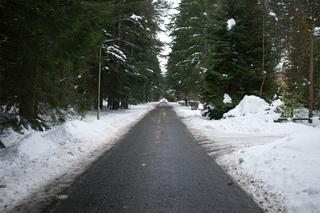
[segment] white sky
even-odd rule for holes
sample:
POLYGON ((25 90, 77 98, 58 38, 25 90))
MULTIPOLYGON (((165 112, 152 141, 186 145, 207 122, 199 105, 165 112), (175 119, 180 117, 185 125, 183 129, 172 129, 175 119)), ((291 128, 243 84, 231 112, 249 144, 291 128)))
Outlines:
POLYGON ((164 22, 165 23, 161 24, 161 28, 165 31, 163 32, 158 33, 158 38, 163 42, 167 44, 164 46, 160 56, 158 57, 159 59, 162 72, 163 73, 167 72, 166 71, 166 66, 168 59, 168 55, 171 51, 170 42, 171 44, 172 38, 169 36, 170 32, 166 26, 169 22, 170 24, 170 16, 174 15, 175 14, 179 12, 175 9, 179 6, 180 0, 165 0, 168 2, 173 5, 171 7, 163 17, 164 22))

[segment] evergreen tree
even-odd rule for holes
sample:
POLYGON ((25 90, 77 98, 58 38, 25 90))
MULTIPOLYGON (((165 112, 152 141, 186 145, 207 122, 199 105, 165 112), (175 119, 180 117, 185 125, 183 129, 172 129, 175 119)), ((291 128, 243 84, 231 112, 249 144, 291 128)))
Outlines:
POLYGON ((159 63, 156 57, 159 51, 158 44, 155 35, 157 30, 155 10, 152 1, 147 0, 145 1, 134 1, 130 2, 114 1, 114 15, 117 19, 112 28, 111 38, 107 39, 104 47, 106 54, 106 62, 107 68, 104 79, 105 83, 103 98, 108 98, 109 108, 116 109, 120 107, 127 108, 129 101, 134 103, 154 100, 159 98, 159 93, 161 74, 159 63))
POLYGON ((80 1, 70 0, 66 1, 54 0, 33 0, 28 2, 3 0, 0 4, 0 49, 0 95, 1 117, 10 117, 13 123, 40 129, 45 125, 39 116, 50 113, 55 118, 58 113, 63 121, 63 110, 73 107, 78 111, 84 111, 96 107, 99 53, 99 49, 103 46, 102 98, 107 99, 111 109, 116 109, 120 107, 127 108, 129 103, 135 103, 154 100, 159 98, 160 82, 162 78, 157 57, 160 48, 155 36, 160 7, 163 5, 161 0, 155 2, 150 0, 139 1, 97 0, 80 1), (145 95, 139 97, 140 89, 145 95))
POLYGON ((174 90, 176 95, 179 99, 183 99, 187 101, 189 99, 199 99, 199 90, 201 83, 201 74, 206 68, 205 62, 208 46, 208 34, 207 30, 208 26, 208 4, 212 6, 212 2, 209 4, 207 0, 182 0, 179 8, 180 12, 177 16, 172 27, 173 29, 172 35, 174 39, 173 45, 168 64, 167 83, 170 89, 174 90))
POLYGON ((80 58, 80 47, 86 49, 85 43, 87 40, 76 36, 80 32, 78 19, 81 19, 81 5, 76 1, 69 1, 65 2, 55 1, 35 1, 29 2, 20 2, 4 1, 1 6, 2 11, 1 14, 1 23, 2 35, 5 40, 2 44, 1 63, 1 103, 6 106, 6 110, 11 109, 14 105, 22 117, 21 122, 31 122, 35 127, 39 126, 39 122, 38 114, 43 110, 53 107, 60 107, 69 104, 73 104, 73 98, 75 93, 74 89, 78 68, 77 66, 81 64, 80 58), (78 38, 75 43, 74 38, 78 38))
POLYGON ((264 97, 272 95, 274 73, 273 68, 274 64, 271 57, 271 45, 267 46, 265 55, 267 56, 264 71, 261 67, 262 63, 262 22, 263 12, 260 6, 256 0, 243 0, 239 1, 229 0, 224 0, 218 2, 214 17, 214 24, 209 28, 210 46, 209 51, 208 69, 205 75, 205 80, 202 92, 203 100, 207 103, 213 104, 214 108, 210 115, 213 118, 221 118, 224 113, 239 102, 242 97, 247 94, 259 95, 259 91, 261 83, 265 74, 267 75, 264 86, 264 97), (232 104, 227 104, 223 103, 225 93, 229 94, 233 100, 232 104))
POLYGON ((319 2, 315 1, 280 0, 282 1, 271 1, 269 2, 271 10, 275 13, 276 17, 273 23, 274 28, 277 28, 277 32, 272 35, 276 35, 283 45, 282 54, 287 60, 283 70, 285 72, 287 80, 287 89, 285 93, 287 104, 291 109, 302 106, 309 107, 310 114, 309 117, 312 118, 312 112, 316 104, 319 91, 317 87, 317 77, 319 72, 316 60, 319 54, 318 50, 316 34, 314 31, 315 26, 319 26, 319 13, 320 11, 319 2), (280 3, 281 7, 278 6, 280 3))

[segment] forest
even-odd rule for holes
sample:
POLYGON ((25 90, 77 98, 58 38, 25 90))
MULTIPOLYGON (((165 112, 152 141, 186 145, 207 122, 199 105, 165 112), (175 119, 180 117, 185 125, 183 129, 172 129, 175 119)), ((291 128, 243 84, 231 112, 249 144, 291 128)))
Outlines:
MULTIPOLYGON (((5 0, 0 2, 0 90, 1 126, 31 127, 40 130, 46 127, 44 116, 59 122, 64 120, 64 114, 69 111, 83 112, 97 108, 99 72, 99 62, 101 62, 101 87, 100 100, 107 100, 107 107, 112 110, 125 109, 131 104, 159 100, 161 90, 160 86, 163 80, 159 66, 157 56, 160 50, 160 43, 156 37, 156 33, 159 29, 158 24, 160 14, 164 3, 160 1, 142 0, 131 1, 109 0, 91 0, 87 1, 67 0, 47 0, 17 1, 5 0)), ((104 101, 99 101, 100 109, 104 101)))
POLYGON ((320 47, 319 16, 320 10, 319 1, 313 0, 182 0, 178 9, 179 13, 171 19, 170 28, 173 41, 171 45, 172 51, 168 57, 167 71, 162 74, 158 58, 161 53, 162 44, 157 35, 159 31, 164 9, 170 5, 164 0, 96 0, 80 1, 72 0, 18 1, 2 0, 0 4, 0 82, 1 128, 12 127, 29 127, 40 130, 47 128, 44 117, 57 122, 63 122, 65 114, 71 111, 82 113, 97 108, 97 102, 102 109, 104 100, 110 110, 125 109, 131 104, 158 101, 162 96, 171 101, 184 100, 188 102, 204 102, 210 109, 210 118, 219 119, 227 111, 237 105, 245 94, 257 95, 271 101, 275 97, 282 97, 288 108, 288 117, 294 108, 307 107, 311 119, 314 109, 319 109, 319 69, 320 47), (233 103, 224 103, 224 95, 229 95, 233 103), (102 84, 98 89, 100 75, 102 84), (102 72, 99 76, 99 66, 102 72))
POLYGON ((179 9, 180 13, 175 17, 171 25, 173 39, 172 50, 170 54, 166 76, 166 82, 168 87, 167 96, 170 100, 199 100, 209 104, 211 118, 221 118, 223 114, 237 105, 246 94, 259 96, 270 101, 276 97, 283 99, 287 108, 287 116, 291 118, 293 109, 300 107, 305 107, 309 109, 309 118, 312 118, 314 109, 319 109, 319 81, 320 35, 319 31, 320 21, 320 2, 316 0, 192 0, 182 0, 179 9), (224 95, 232 97, 233 103, 223 103, 224 95))

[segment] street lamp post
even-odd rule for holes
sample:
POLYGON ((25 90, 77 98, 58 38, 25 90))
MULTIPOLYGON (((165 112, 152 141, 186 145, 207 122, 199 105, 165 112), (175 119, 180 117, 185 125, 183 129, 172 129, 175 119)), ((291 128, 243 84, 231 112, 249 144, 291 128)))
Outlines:
POLYGON ((100 99, 101 87, 101 77, 102 61, 102 47, 100 47, 99 58, 99 65, 98 80, 98 94, 97 101, 98 99, 97 104, 97 120, 100 120, 100 103, 101 99, 100 101, 101 97, 100 99))

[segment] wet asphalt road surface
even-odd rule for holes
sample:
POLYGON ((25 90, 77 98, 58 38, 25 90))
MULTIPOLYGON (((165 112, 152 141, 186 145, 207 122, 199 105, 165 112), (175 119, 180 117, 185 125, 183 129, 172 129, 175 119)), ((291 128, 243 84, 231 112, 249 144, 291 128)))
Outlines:
POLYGON ((62 213, 118 213, 122 212, 129 213, 250 213, 262 212, 248 195, 239 188, 231 179, 197 143, 184 126, 175 113, 169 106, 164 104, 151 112, 128 133, 117 145, 107 152, 81 175, 74 182, 69 189, 64 192, 68 197, 67 199, 57 200, 47 206, 43 212, 62 213))

